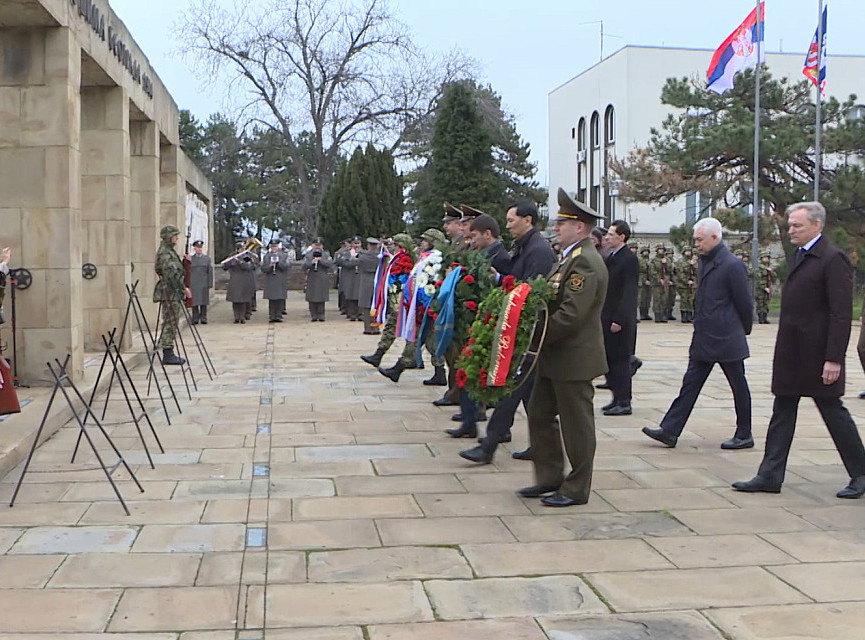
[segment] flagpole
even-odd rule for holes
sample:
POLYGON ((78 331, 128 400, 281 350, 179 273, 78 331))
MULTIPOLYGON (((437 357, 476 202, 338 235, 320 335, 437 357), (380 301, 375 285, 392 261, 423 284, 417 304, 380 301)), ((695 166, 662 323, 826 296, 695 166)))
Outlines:
POLYGON ((822 169, 822 100, 820 82, 820 74, 822 66, 822 62, 824 31, 823 17, 824 5, 823 0, 819 0, 818 21, 817 50, 817 58, 815 80, 816 89, 815 110, 816 115, 815 130, 815 166, 813 192, 813 200, 818 202, 820 191, 820 181, 822 169))
POLYGON ((761 0, 756 0, 757 32, 757 64, 755 68, 755 103, 754 126, 753 193, 752 247, 751 256, 752 265, 756 270, 758 262, 759 241, 758 237, 760 204, 759 189, 759 176, 760 164, 759 160, 761 100, 760 101, 761 83, 760 72, 761 50, 763 43, 763 23, 760 12, 761 0))

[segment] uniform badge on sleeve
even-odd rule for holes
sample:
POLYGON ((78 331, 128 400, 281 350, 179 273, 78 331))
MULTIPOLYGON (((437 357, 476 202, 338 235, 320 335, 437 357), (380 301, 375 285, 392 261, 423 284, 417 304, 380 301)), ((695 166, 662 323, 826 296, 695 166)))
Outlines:
POLYGON ((569 289, 574 292, 579 292, 583 290, 584 284, 584 275, 580 274, 573 274, 570 279, 569 285, 569 289))

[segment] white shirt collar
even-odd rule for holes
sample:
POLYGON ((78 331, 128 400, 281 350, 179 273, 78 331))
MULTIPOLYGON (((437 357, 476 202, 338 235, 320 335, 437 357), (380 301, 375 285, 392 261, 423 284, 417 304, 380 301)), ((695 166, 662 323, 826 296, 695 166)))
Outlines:
POLYGON ((577 241, 566 248, 561 254, 561 259, 565 259, 576 246, 580 242, 578 241, 577 241))
POLYGON ((817 241, 822 237, 822 233, 818 233, 813 239, 806 244, 801 247, 802 250, 806 251, 810 251, 810 250, 817 241))

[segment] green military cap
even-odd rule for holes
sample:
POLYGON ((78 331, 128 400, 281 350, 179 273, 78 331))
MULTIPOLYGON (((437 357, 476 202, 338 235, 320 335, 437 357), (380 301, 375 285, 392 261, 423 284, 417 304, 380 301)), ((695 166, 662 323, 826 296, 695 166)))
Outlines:
POLYGON ((578 220, 593 226, 602 218, 592 209, 583 203, 573 199, 560 187, 557 194, 558 206, 558 211, 556 216, 553 221, 563 221, 578 220))
POLYGON ((168 238, 174 235, 178 235, 180 232, 176 226, 172 225, 166 225, 161 228, 160 233, 160 237, 164 239, 168 238))
POLYGON ((484 215, 484 212, 464 204, 460 204, 459 207, 462 215, 459 221, 466 222, 470 222, 482 215, 484 215))
POLYGON ((398 233, 392 237, 393 243, 404 248, 411 248, 413 244, 412 238, 408 234, 404 233, 398 233))
POLYGON ((444 205, 444 215, 441 222, 454 222, 460 220, 461 216, 461 211, 449 203, 445 201, 444 205))
POLYGON ((446 238, 443 232, 438 229, 430 228, 423 232, 422 236, 420 237, 434 243, 442 243, 442 244, 446 242, 446 238))

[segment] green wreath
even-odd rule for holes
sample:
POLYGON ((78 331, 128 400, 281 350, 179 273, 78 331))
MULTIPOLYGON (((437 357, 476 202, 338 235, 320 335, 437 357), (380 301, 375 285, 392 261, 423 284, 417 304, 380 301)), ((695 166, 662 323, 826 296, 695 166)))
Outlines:
POLYGON ((521 362, 521 357, 528 349, 532 336, 533 328, 539 312, 545 305, 550 296, 549 285, 542 275, 529 282, 531 289, 523 305, 516 331, 512 358, 506 381, 503 386, 488 386, 488 370, 490 366, 497 326, 509 293, 520 283, 510 276, 505 276, 501 286, 491 290, 480 305, 475 319, 469 330, 469 339, 463 348, 456 363, 456 382, 458 387, 464 389, 474 401, 494 404, 501 398, 511 394, 516 386, 515 376, 521 362))

